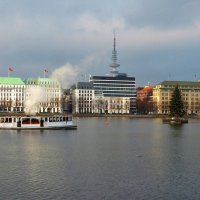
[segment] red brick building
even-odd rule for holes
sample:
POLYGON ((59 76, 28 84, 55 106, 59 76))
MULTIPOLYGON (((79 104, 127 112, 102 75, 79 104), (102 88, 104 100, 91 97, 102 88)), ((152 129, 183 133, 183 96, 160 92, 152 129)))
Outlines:
POLYGON ((137 113, 140 114, 149 114, 153 113, 153 86, 144 86, 146 87, 141 87, 137 88, 137 113))

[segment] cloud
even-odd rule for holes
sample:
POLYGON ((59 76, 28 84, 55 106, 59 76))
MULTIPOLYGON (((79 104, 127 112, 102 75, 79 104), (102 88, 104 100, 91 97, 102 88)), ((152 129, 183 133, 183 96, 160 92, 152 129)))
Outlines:
POLYGON ((138 28, 132 28, 128 30, 125 30, 122 34, 123 41, 123 45, 128 46, 126 47, 143 48, 153 47, 156 48, 165 47, 181 45, 181 46, 188 45, 188 43, 192 43, 195 41, 199 41, 200 39, 200 27, 198 22, 196 22, 196 23, 189 27, 164 30, 156 29, 152 27, 138 28))
MULTIPOLYGON (((178 0, 150 0, 105 1, 89 0, 82 1, 80 0, 71 1, 61 0, 57 1, 49 0, 45 0, 41 1, 37 0, 29 2, 25 0, 7 0, 1 2, 0 13, 0 53, 0 63, 1 73, 3 66, 14 66, 19 76, 35 76, 42 75, 43 68, 53 71, 67 63, 66 65, 77 69, 78 77, 82 74, 103 74, 109 71, 108 65, 111 63, 111 53, 113 46, 113 30, 116 30, 118 57, 121 65, 120 70, 125 66, 125 71, 136 73, 133 69, 126 66, 138 65, 142 65, 146 55, 152 55, 147 59, 152 61, 152 65, 162 68, 161 63, 164 65, 163 60, 156 55, 160 52, 168 52, 162 55, 167 57, 174 49, 187 51, 189 45, 191 54, 185 54, 187 60, 191 60, 192 52, 199 51, 200 47, 198 45, 200 38, 200 11, 199 13, 200 2, 195 0, 186 1, 178 0), (133 55, 142 55, 136 59, 133 55), (156 53, 153 56, 151 52, 156 53), (164 51, 169 49, 171 51, 164 51)), ((185 63, 177 62, 177 68, 179 68, 185 63)), ((200 61, 196 58, 196 65, 200 61)), ((146 62, 150 69, 152 69, 146 62)))
POLYGON ((96 52, 105 49, 110 49, 110 47, 112 36, 113 30, 116 30, 118 39, 121 43, 120 45, 129 47, 133 46, 136 48, 152 46, 160 46, 178 44, 190 41, 198 40, 200 32, 200 28, 199 24, 200 20, 195 18, 192 23, 185 26, 170 27, 166 26, 163 30, 159 27, 155 26, 150 23, 139 27, 136 25, 130 25, 130 21, 127 20, 127 16, 125 14, 105 19, 90 12, 86 12, 74 19, 70 18, 65 21, 56 23, 56 19, 52 20, 45 17, 41 18, 24 18, 20 15, 14 18, 0 18, 1 25, 0 38, 1 45, 0 50, 4 54, 6 48, 6 54, 14 54, 26 52, 30 52, 30 54, 44 54, 44 52, 58 54, 62 51, 82 51, 82 57, 84 57, 83 52, 84 50, 88 54, 97 50, 96 52))

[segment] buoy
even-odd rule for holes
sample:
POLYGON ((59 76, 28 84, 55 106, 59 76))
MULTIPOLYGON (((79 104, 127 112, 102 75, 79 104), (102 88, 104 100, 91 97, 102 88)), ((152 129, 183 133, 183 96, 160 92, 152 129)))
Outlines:
POLYGON ((106 120, 105 125, 110 125, 110 123, 111 122, 107 121, 106 120))

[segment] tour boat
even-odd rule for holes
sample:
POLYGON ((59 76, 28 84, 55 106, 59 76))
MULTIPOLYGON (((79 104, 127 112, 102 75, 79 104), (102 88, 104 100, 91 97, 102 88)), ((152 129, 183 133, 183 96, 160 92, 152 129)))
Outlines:
POLYGON ((0 129, 14 129, 18 130, 25 129, 77 129, 77 125, 73 123, 72 117, 70 116, 57 115, 55 116, 50 116, 46 115, 48 116, 4 116, 0 117, 0 129))

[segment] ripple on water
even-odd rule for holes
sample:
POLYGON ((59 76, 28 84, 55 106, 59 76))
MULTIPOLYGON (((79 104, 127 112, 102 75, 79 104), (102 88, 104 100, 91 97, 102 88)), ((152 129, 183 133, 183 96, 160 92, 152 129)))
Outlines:
POLYGON ((199 143, 200 139, 199 129, 200 123, 192 122, 180 128, 174 128, 162 123, 161 120, 147 119, 149 120, 141 119, 138 120, 125 118, 110 118, 108 126, 105 126, 105 119, 99 118, 86 118, 78 120, 78 130, 74 131, 61 131, 25 132, 21 133, 11 132, 0 132, 0 186, 1 190, 0 195, 0 199, 27 199, 31 200, 36 199, 70 199, 74 200, 81 199, 92 200, 113 199, 117 200, 136 199, 146 199, 150 200, 165 199, 189 199, 193 200, 200 199, 200 194, 199 190, 200 186, 199 168, 200 164, 200 147, 199 143))

